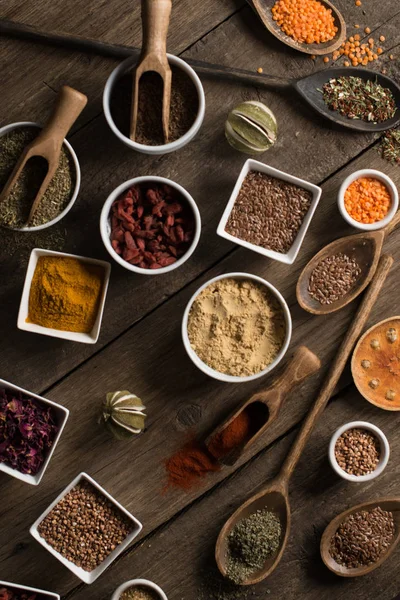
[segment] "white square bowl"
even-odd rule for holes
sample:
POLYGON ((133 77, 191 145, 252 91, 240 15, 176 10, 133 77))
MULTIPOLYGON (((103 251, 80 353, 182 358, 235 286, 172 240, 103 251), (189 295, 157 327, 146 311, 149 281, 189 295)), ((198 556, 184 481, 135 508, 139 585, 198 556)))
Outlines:
POLYGON ((52 407, 55 415, 57 425, 59 429, 57 433, 52 446, 39 472, 35 475, 24 474, 4 463, 0 463, 0 472, 3 472, 22 481, 32 485, 38 485, 40 482, 46 470, 58 442, 60 438, 66 423, 69 416, 69 410, 60 405, 26 390, 10 383, 0 378, 0 387, 15 392, 19 392, 36 400, 39 402, 52 407))
POLYGON ((31 587, 25 586, 4 581, 0 580, 0 588, 3 587, 13 590, 16 592, 20 591, 34 593, 38 594, 44 600, 60 600, 60 596, 57 594, 43 590, 31 587))
POLYGON ((18 315, 17 325, 18 329, 49 336, 84 343, 94 344, 98 340, 110 276, 111 266, 108 262, 76 255, 36 248, 32 250, 29 261, 18 315), (101 266, 104 270, 104 279, 98 312, 94 326, 90 333, 82 333, 72 332, 48 328, 32 323, 26 321, 29 310, 29 299, 32 280, 38 260, 41 256, 61 257, 74 258, 86 263, 101 266))
POLYGON ((320 187, 281 171, 253 159, 248 159, 244 164, 227 205, 221 219, 217 229, 217 234, 222 237, 246 248, 252 250, 269 258, 288 264, 292 264, 296 258, 321 196, 322 190, 320 187), (287 253, 281 253, 261 247, 241 239, 228 233, 225 229, 229 217, 231 213, 244 179, 250 171, 257 171, 298 186, 304 188, 312 193, 312 199, 311 204, 306 214, 296 237, 291 247, 287 253))
POLYGON ((55 557, 75 575, 87 584, 93 583, 130 544, 142 530, 142 524, 120 504, 103 488, 87 474, 82 472, 75 478, 34 523, 30 529, 30 534, 55 557), (46 542, 40 535, 38 529, 39 525, 52 509, 82 480, 88 481, 98 492, 104 496, 126 516, 134 523, 134 528, 131 534, 107 556, 101 564, 93 570, 89 572, 77 566, 72 562, 65 558, 46 542))

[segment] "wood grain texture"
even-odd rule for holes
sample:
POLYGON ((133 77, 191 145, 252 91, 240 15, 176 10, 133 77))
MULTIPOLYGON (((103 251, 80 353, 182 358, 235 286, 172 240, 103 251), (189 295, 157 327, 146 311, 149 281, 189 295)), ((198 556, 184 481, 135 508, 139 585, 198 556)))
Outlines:
MULTIPOLYGON (((219 527, 236 506, 277 470, 292 438, 276 441, 298 423, 305 414, 355 310, 353 304, 331 317, 312 317, 297 306, 294 289, 299 272, 312 255, 326 243, 351 231, 338 216, 335 201, 340 181, 355 169, 369 166, 383 170, 399 183, 399 171, 380 159, 374 148, 362 154, 375 137, 332 129, 288 95, 205 79, 207 110, 205 125, 197 138, 185 151, 153 160, 130 152, 115 140, 101 116, 101 91, 115 61, 1 39, 1 123, 24 119, 43 120, 60 84, 67 83, 88 94, 90 106, 79 119, 71 139, 84 169, 81 197, 59 231, 66 251, 107 258, 98 230, 99 211, 107 195, 121 182, 135 175, 151 173, 169 176, 185 186, 197 200, 204 220, 201 242, 192 260, 172 275, 155 278, 135 277, 114 266, 99 345, 91 349, 16 331, 15 323, 29 249, 52 241, 26 237, 16 249, 12 240, 2 233, 0 310, 0 329, 6 342, 0 350, 0 371, 5 378, 38 392, 53 386, 47 396, 71 408, 71 417, 40 488, 31 489, 12 479, 1 476, 0 530, 0 577, 83 597, 109 598, 116 585, 137 575, 146 575, 164 585, 171 600, 197 600, 202 566, 207 566, 219 527), (260 274, 276 285, 288 300, 295 323, 293 347, 305 343, 322 358, 323 370, 288 398, 283 415, 235 466, 208 477, 203 486, 187 495, 173 492, 163 495, 165 458, 182 444, 191 431, 203 438, 243 399, 256 391, 261 383, 230 387, 208 379, 197 371, 183 352, 179 333, 180 319, 187 301, 200 284, 218 273, 235 270, 239 268, 260 274), (227 147, 222 130, 229 107, 251 97, 265 101, 278 116, 279 141, 263 158, 267 163, 315 182, 325 181, 323 196, 297 262, 290 269, 216 238, 215 230, 244 158, 227 147), (136 551, 128 551, 94 586, 83 588, 74 577, 29 537, 28 527, 57 494, 81 470, 85 470, 144 522, 145 529, 136 551), (149 429, 143 436, 127 444, 114 443, 96 423, 105 392, 127 387, 145 399, 149 414, 149 429), (266 445, 272 448, 242 472, 238 470, 266 445), (211 494, 181 517, 175 516, 211 489, 211 494), (145 538, 160 526, 154 540, 145 538)), ((265 598, 266 589, 290 598, 338 599, 349 593, 364 600, 391 600, 398 589, 398 573, 385 564, 372 583, 352 582, 347 589, 325 572, 316 552, 319 534, 333 516, 376 488, 370 485, 353 488, 334 481, 325 461, 328 430, 356 416, 372 419, 387 432, 393 450, 398 447, 394 420, 381 421, 382 413, 354 395, 341 404, 339 412, 317 429, 293 478, 294 536, 280 568, 255 597, 265 598)), ((229 18, 242 5, 230 0, 204 1, 195 8, 185 0, 175 0, 168 48, 177 53, 194 44, 184 55, 253 70, 260 66, 273 74, 299 78, 322 66, 292 51, 283 52, 279 42, 269 37, 248 8, 229 18)), ((47 0, 25 3, 8 0, 2 3, 2 16, 57 30, 63 29, 117 43, 140 45, 138 8, 118 0, 94 2, 47 0)), ((350 23, 368 19, 368 25, 384 33, 394 46, 400 42, 400 22, 394 1, 365 3, 366 17, 351 3, 341 0, 337 3, 350 23)), ((371 316, 370 323, 398 312, 397 286, 400 268, 396 263, 386 285, 386 295, 371 316)), ((392 494, 398 466, 393 460, 379 482, 382 493, 392 494)), ((384 247, 399 261, 400 232, 394 232, 384 247)), ((339 385, 348 383, 348 373, 339 385)))

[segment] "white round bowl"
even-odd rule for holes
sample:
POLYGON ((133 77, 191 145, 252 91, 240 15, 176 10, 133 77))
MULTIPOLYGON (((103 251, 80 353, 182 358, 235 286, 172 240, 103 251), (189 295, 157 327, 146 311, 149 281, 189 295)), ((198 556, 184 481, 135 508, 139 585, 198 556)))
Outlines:
POLYGON ((329 446, 329 457, 330 463, 335 472, 341 477, 346 480, 359 483, 370 481, 374 479, 380 475, 386 467, 390 454, 390 450, 389 443, 384 433, 377 427, 371 423, 360 421, 354 421, 346 424, 341 427, 335 432, 331 438, 329 446), (350 429, 355 429, 355 428, 369 431, 376 436, 380 444, 380 460, 375 470, 369 474, 358 476, 349 474, 340 467, 335 456, 335 450, 336 442, 342 434, 350 429))
POLYGON ((166 178, 155 176, 141 176, 129 180, 121 184, 110 194, 105 203, 101 212, 100 219, 100 231, 103 242, 107 250, 113 259, 123 267, 130 271, 145 275, 158 275, 172 271, 179 267, 188 260, 193 253, 199 241, 201 230, 201 219, 199 210, 192 196, 180 185, 166 178), (112 204, 118 197, 132 186, 145 182, 152 182, 166 184, 177 190, 183 197, 192 209, 195 221, 195 230, 192 242, 186 253, 182 256, 173 264, 157 269, 145 269, 129 263, 116 253, 112 246, 110 238, 111 231, 110 214, 112 204))
MULTIPOLYGON (((56 217, 50 221, 39 226, 18 228, 9 228, 17 231, 30 232, 42 230, 52 226, 64 218, 69 211, 70 211, 76 200, 79 192, 81 180, 81 173, 78 159, 70 143, 64 138, 64 143, 72 158, 75 168, 75 176, 76 182, 74 191, 70 201, 63 211, 56 217)), ((35 127, 39 129, 43 129, 41 125, 35 122, 28 122, 18 122, 10 124, 0 128, 0 137, 18 128, 25 127, 35 127)))
POLYGON ((372 169, 361 169, 348 176, 341 185, 338 194, 338 208, 343 218, 352 226, 357 229, 364 231, 373 231, 381 229, 388 225, 398 210, 399 202, 399 197, 396 185, 394 183, 385 173, 372 169), (391 206, 386 216, 382 219, 372 224, 364 224, 352 218, 347 211, 345 207, 344 198, 345 192, 351 183, 362 177, 368 177, 377 179, 384 183, 389 191, 391 196, 391 206))
POLYGON ((174 55, 167 54, 170 64, 182 69, 192 80, 197 90, 199 103, 198 112, 195 121, 187 132, 181 137, 175 141, 163 145, 151 146, 138 143, 123 134, 117 127, 111 114, 110 103, 113 88, 118 79, 128 71, 134 67, 137 62, 137 57, 129 57, 113 70, 106 83, 103 94, 103 108, 108 125, 116 136, 126 145, 132 149, 146 154, 155 155, 160 155, 176 151, 180 149, 190 142, 198 132, 204 119, 205 111, 205 96, 202 84, 198 76, 195 72, 185 61, 174 55))
POLYGON ((111 600, 118 600, 123 592, 128 588, 140 586, 146 588, 146 587, 150 590, 154 592, 159 596, 160 600, 168 600, 167 596, 161 588, 156 584, 148 580, 144 579, 135 579, 126 582, 119 586, 115 591, 112 596, 111 600))
POLYGON ((213 278, 200 287, 192 297, 187 305, 183 316, 182 325, 182 335, 183 343, 187 353, 194 364, 202 371, 211 377, 220 381, 232 383, 246 382, 255 380, 265 375, 273 370, 280 362, 286 353, 290 343, 292 331, 292 322, 289 308, 285 300, 279 291, 271 284, 262 278, 252 274, 240 272, 232 272, 213 278), (239 376, 234 376, 220 372, 210 367, 200 359, 192 347, 188 336, 187 329, 189 314, 193 303, 197 296, 207 287, 214 282, 225 278, 242 279, 252 280, 266 287, 278 300, 283 310, 286 327, 286 333, 285 340, 282 347, 274 361, 264 369, 255 374, 243 377, 239 376))

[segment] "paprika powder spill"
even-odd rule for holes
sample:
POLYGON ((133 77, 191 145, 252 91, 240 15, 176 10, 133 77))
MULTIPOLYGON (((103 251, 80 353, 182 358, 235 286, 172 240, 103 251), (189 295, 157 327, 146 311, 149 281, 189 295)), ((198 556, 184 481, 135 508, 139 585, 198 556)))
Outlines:
POLYGON ((212 455, 197 442, 194 440, 189 442, 168 459, 164 462, 168 477, 167 485, 165 487, 165 491, 172 486, 187 491, 198 485, 199 481, 210 472, 215 472, 221 469, 212 455))

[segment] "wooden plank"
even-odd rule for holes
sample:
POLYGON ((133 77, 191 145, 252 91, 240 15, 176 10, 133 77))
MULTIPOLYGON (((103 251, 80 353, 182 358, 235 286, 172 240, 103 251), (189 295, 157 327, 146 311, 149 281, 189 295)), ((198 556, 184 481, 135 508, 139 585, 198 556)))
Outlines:
MULTIPOLYGON (((47 235, 18 237, 20 246, 13 257, 8 256, 14 246, 5 232, 0 267, 5 286, 0 291, 0 301, 11 309, 0 318, 4 333, 11 345, 0 350, 0 366, 5 377, 36 391, 44 390, 128 328, 136 321, 199 275, 233 249, 233 245, 218 239, 215 234, 217 224, 245 157, 231 149, 224 140, 223 128, 228 109, 244 99, 258 98, 266 102, 277 114, 280 129, 278 143, 261 158, 272 165, 315 182, 323 180, 370 144, 373 136, 334 129, 293 99, 291 93, 284 94, 233 85, 226 82, 207 80, 205 84, 208 108, 204 126, 198 137, 183 151, 154 160, 131 152, 114 138, 102 118, 95 120, 71 138, 82 164, 83 178, 80 196, 73 210, 60 227, 62 234, 61 249, 108 259, 98 235, 98 217, 103 202, 112 189, 125 180, 139 174, 152 173, 169 177, 184 185, 192 194, 199 205, 203 220, 202 236, 198 250, 183 268, 161 278, 135 277, 114 264, 100 341, 94 348, 35 336, 17 331, 15 327, 16 315, 25 272, 26 259, 31 247, 55 244, 47 235), (44 360, 48 365, 45 373, 42 368, 44 360), (83 222, 85 235, 81 235, 83 222)), ((190 55, 213 61, 221 60, 249 68, 255 67, 264 51, 264 32, 250 11, 246 10, 228 21, 192 49, 190 55), (248 45, 231 44, 242 37, 248 45)), ((302 266, 303 252, 313 253, 333 236, 346 231, 333 206, 335 191, 329 200, 324 198, 320 206, 317 234, 310 232, 295 267, 302 266), (335 216, 333 227, 326 231, 325 222, 335 216), (332 203, 331 210, 325 209, 327 203, 332 203)), ((53 89, 66 80, 79 88, 90 71, 94 76, 89 85, 95 88, 98 97, 103 84, 102 73, 94 71, 99 59, 75 71, 76 58, 66 58, 57 74, 55 61, 59 53, 49 54, 51 70, 47 82, 53 89)), ((275 39, 266 58, 272 71, 305 74, 314 68, 309 58, 292 53, 284 53, 275 39)), ((287 274, 292 273, 288 287, 296 281, 297 271, 288 267, 278 267, 271 263, 267 272, 287 274)), ((52 90, 43 84, 35 100, 53 95, 52 90)), ((254 256, 255 265, 265 261, 254 256)), ((37 118, 36 112, 24 117, 37 118)), ((12 118, 24 118, 21 112, 12 118)), ((10 97, 4 106, 10 106, 10 97)), ((281 287, 280 278, 275 281, 281 287)))
MULTIPOLYGON (((148 534, 236 469, 267 444, 271 444, 299 421, 309 406, 317 390, 322 373, 310 381, 287 402, 284 415, 235 467, 226 469, 207 478, 202 487, 188 494, 173 492, 163 496, 162 491, 165 480, 163 460, 180 446, 191 432, 204 437, 245 396, 249 395, 266 382, 228 386, 214 381, 197 371, 186 356, 182 347, 179 329, 184 306, 197 287, 206 279, 219 273, 241 269, 259 274, 278 286, 289 303, 294 321, 293 348, 301 343, 307 345, 321 357, 325 369, 329 363, 356 307, 351 306, 331 316, 315 318, 300 310, 295 300, 293 283, 310 251, 304 252, 298 267, 286 268, 280 264, 267 262, 249 252, 239 250, 143 320, 54 388, 48 396, 71 409, 70 420, 38 494, 17 481, 4 477, 1 516, 5 525, 0 533, 0 559, 5 579, 15 579, 15 573, 23 572, 29 583, 44 577, 48 587, 67 593, 77 582, 51 557, 51 573, 36 563, 45 553, 29 538, 28 527, 61 489, 82 469, 90 473, 145 524, 144 535, 148 534), (149 412, 149 429, 142 437, 127 444, 114 442, 95 424, 106 392, 116 389, 130 389, 143 398, 149 412), (16 555, 16 544, 23 544, 16 555)), ((398 182, 398 168, 384 165, 373 148, 324 184, 324 199, 309 233, 309 239, 317 244, 324 223, 332 222, 330 237, 336 237, 341 228, 337 221, 334 200, 339 182, 351 171, 362 166, 381 167, 398 182)), ((379 302, 371 318, 371 323, 398 312, 396 289, 400 265, 395 263, 379 302)), ((400 231, 393 233, 385 249, 399 258, 400 231)), ((55 368, 48 352, 38 349, 38 358, 55 368)))
POLYGON ((383 565, 367 577, 346 579, 335 576, 324 566, 319 554, 319 543, 323 530, 332 518, 347 508, 365 501, 385 496, 399 496, 400 463, 396 459, 400 444, 396 421, 391 414, 369 405, 352 386, 348 393, 330 405, 316 429, 293 477, 290 487, 290 500, 292 511, 292 529, 288 547, 278 568, 266 581, 250 588, 235 588, 237 596, 218 574, 213 557, 214 545, 220 528, 228 516, 266 481, 275 475, 294 437, 292 433, 255 459, 221 486, 162 529, 121 560, 103 577, 89 588, 79 589, 69 597, 75 600, 108 599, 119 584, 132 578, 143 577, 156 582, 163 588, 170 600, 217 600, 221 597, 260 600, 283 598, 290 600, 341 600, 345 598, 368 600, 392 600, 400 588, 400 573, 397 568, 400 549, 383 565), (364 484, 353 484, 342 480, 334 474, 328 462, 327 451, 330 437, 339 426, 354 419, 372 422, 382 429, 388 437, 393 454, 386 470, 378 479, 364 484))

